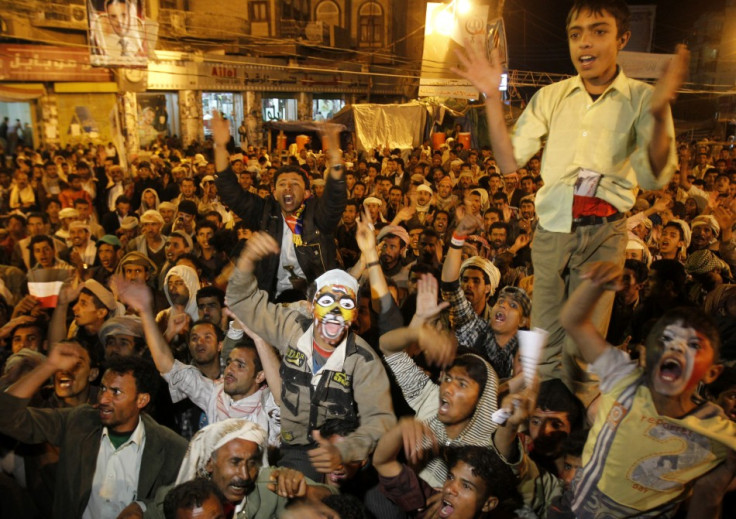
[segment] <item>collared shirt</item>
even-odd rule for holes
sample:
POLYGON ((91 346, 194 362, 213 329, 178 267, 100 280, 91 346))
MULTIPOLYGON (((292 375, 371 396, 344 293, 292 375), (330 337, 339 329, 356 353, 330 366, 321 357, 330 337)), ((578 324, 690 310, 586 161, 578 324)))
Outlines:
POLYGON ((111 442, 107 426, 103 429, 89 501, 81 519, 115 519, 124 508, 137 499, 137 493, 138 483, 146 437, 143 421, 139 418, 138 425, 128 440, 116 449, 111 442))
MULTIPOLYGON (((169 390, 174 404, 188 397, 194 404, 205 412, 209 424, 225 420, 229 418, 243 418, 258 424, 268 433, 269 445, 276 447, 280 446, 280 411, 270 391, 267 387, 260 388, 251 395, 236 401, 224 392, 224 383, 222 378, 212 380, 203 375, 195 366, 186 365, 175 359, 171 370, 161 375, 169 386, 169 390)), ((264 460, 267 466, 267 459, 264 455, 264 460)))
POLYGON ((670 111, 668 109, 666 128, 671 141, 667 164, 657 179, 653 173, 649 159, 648 146, 653 130, 654 120, 648 109, 654 88, 645 83, 627 78, 620 70, 614 81, 595 102, 586 91, 581 78, 577 76, 545 87, 536 93, 516 124, 512 137, 515 157, 518 164, 525 164, 540 148, 546 138, 546 143, 541 168, 544 185, 538 192, 536 198, 536 209, 541 226, 546 230, 554 232, 570 232, 572 227, 573 188, 580 169, 585 168, 603 174, 595 195, 623 212, 631 208, 635 200, 635 188, 637 184, 646 189, 659 189, 668 182, 677 165, 674 128, 670 111))
POLYGON ((291 267, 295 276, 305 279, 307 279, 298 261, 295 246, 293 240, 293 234, 282 213, 283 228, 280 258, 277 274, 277 281, 276 294, 277 296, 286 290, 295 288, 291 281, 292 273, 284 267, 287 266, 291 267))

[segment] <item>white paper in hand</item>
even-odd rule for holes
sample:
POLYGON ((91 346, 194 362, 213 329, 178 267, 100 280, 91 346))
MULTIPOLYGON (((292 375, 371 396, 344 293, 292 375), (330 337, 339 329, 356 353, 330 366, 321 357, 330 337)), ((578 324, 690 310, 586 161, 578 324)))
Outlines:
POLYGON ((548 332, 540 328, 536 328, 528 331, 523 330, 517 331, 518 335, 520 351, 520 358, 526 387, 531 387, 536 373, 542 350, 546 344, 548 336, 548 332))

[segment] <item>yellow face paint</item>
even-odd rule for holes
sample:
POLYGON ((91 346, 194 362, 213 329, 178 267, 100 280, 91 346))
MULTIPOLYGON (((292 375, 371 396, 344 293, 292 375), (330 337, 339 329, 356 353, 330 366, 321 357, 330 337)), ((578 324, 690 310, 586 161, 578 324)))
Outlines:
POLYGON ((340 314, 348 326, 357 316, 357 311, 356 298, 354 292, 349 288, 339 285, 324 286, 315 296, 314 312, 315 318, 321 321, 324 317, 333 312, 335 308, 339 309, 340 314))

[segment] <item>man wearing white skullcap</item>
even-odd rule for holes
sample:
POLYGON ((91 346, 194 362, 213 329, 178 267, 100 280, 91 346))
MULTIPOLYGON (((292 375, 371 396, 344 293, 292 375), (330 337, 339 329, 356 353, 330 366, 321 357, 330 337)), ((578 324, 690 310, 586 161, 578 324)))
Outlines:
MULTIPOLYGON (((209 425, 199 431, 190 442, 176 481, 177 485, 198 478, 210 479, 228 501, 224 506, 227 517, 232 509, 234 519, 264 519, 281 516, 289 499, 307 496, 318 499, 332 492, 328 487, 314 483, 298 471, 286 468, 262 467, 261 462, 266 445, 266 432, 258 425, 243 419, 231 419, 209 425)), ((163 502, 171 486, 160 490, 156 496, 156 506, 147 508, 144 518, 163 518, 163 502)))
POLYGON ((331 270, 316 279, 317 290, 313 300, 313 313, 310 318, 298 310, 269 303, 267 292, 258 289, 254 273, 255 263, 271 254, 279 254, 278 245, 274 239, 264 233, 257 233, 250 238, 228 285, 226 299, 230 308, 253 332, 278 348, 283 355, 282 366, 281 414, 282 466, 296 468, 314 480, 333 471, 343 463, 368 459, 381 435, 395 423, 387 375, 375 351, 362 339, 350 331, 351 323, 357 319, 357 281, 342 270, 331 270), (361 425, 336 445, 330 444, 316 431, 329 419, 358 419, 361 425))

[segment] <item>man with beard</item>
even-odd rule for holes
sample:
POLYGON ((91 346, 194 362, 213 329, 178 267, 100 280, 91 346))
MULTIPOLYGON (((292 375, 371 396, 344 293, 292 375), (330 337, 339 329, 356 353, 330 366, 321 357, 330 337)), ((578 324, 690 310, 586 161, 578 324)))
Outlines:
POLYGON ((295 290, 301 292, 301 299, 306 295, 306 286, 326 270, 337 266, 337 254, 334 236, 347 201, 347 191, 343 177, 343 168, 339 154, 339 139, 337 133, 326 132, 325 137, 329 142, 328 150, 330 165, 323 196, 304 198, 309 183, 304 170, 298 167, 286 166, 277 171, 273 180, 274 188, 273 197, 264 199, 240 189, 237 178, 229 166, 226 146, 230 139, 229 123, 215 113, 211 122, 215 146, 215 160, 219 174, 216 185, 224 203, 244 221, 252 223, 253 228, 267 232, 281 244, 279 256, 270 257, 259 263, 257 277, 260 288, 267 291, 271 300, 276 300, 283 292, 295 290))
POLYGON ((52 517, 63 519, 70 517, 116 517, 132 502, 140 500, 150 505, 158 488, 173 483, 187 446, 183 439, 150 418, 144 411, 155 393, 156 375, 153 365, 135 357, 117 358, 109 362, 101 382, 97 409, 87 404, 67 409, 28 409, 28 400, 43 382, 57 373, 73 370, 82 359, 75 345, 61 342, 54 346, 46 360, 4 393, 0 394, 0 431, 20 441, 31 443, 47 441, 60 448, 59 474, 64 476, 56 479, 52 517))
MULTIPOLYGON (((330 270, 315 280, 316 284, 312 316, 307 316, 298 310, 274 305, 268 301, 268 295, 257 287, 254 274, 255 263, 270 254, 278 254, 278 244, 266 233, 256 233, 248 242, 228 285, 226 297, 232 312, 256 334, 279 349, 283 355, 281 371, 283 380, 281 392, 282 454, 281 465, 297 469, 316 480, 322 474, 330 473, 342 464, 368 459, 379 437, 395 422, 391 401, 388 378, 378 357, 370 346, 349 330, 356 317, 358 283, 355 279, 342 270, 330 270), (321 438, 317 430, 329 418, 360 419, 359 427, 336 446, 321 438)), ((379 267, 375 261, 366 265, 369 269, 379 267)))
POLYGON ((92 278, 104 286, 108 286, 108 280, 114 273, 117 267, 119 259, 119 252, 121 248, 121 242, 116 236, 110 235, 105 235, 97 241, 97 256, 95 264, 90 273, 92 278))
POLYGON ((230 418, 243 418, 258 424, 269 433, 269 437, 276 443, 280 432, 278 407, 265 383, 265 376, 255 345, 240 342, 229 352, 223 377, 219 377, 223 334, 217 326, 207 321, 198 321, 193 324, 189 336, 189 350, 193 360, 193 365, 188 366, 175 359, 171 349, 161 333, 153 316, 151 293, 140 285, 119 281, 117 287, 123 301, 140 313, 147 344, 157 368, 169 385, 173 400, 177 402, 186 397, 206 413, 207 423, 215 423, 230 418))
POLYGON ((89 226, 81 222, 73 222, 69 227, 71 247, 67 250, 67 256, 62 259, 79 268, 83 267, 91 266, 94 262, 96 254, 96 247, 94 242, 90 239, 91 235, 89 226))
POLYGON ((140 220, 143 233, 129 242, 126 248, 127 252, 137 251, 145 255, 152 260, 155 265, 160 269, 164 264, 167 259, 167 252, 166 247, 167 241, 166 237, 162 235, 162 229, 165 224, 164 218, 159 211, 153 209, 149 209, 142 214, 140 220))
POLYGON ((202 287, 197 291, 196 298, 199 319, 211 323, 224 332, 227 330, 228 321, 227 317, 223 311, 225 305, 224 302, 225 295, 222 290, 214 286, 202 287))
POLYGON ((382 228, 377 237, 380 253, 379 259, 381 269, 385 277, 394 281, 400 289, 406 291, 409 273, 409 266, 404 264, 404 252, 410 240, 408 233, 403 227, 393 225, 389 225, 382 228))
POLYGON ((196 295, 200 285, 196 271, 192 267, 185 265, 176 265, 170 269, 165 278, 164 287, 164 292, 169 303, 170 307, 159 312, 156 316, 156 321, 163 332, 166 340, 171 348, 179 358, 186 358, 186 338, 192 323, 198 320, 199 315, 196 300, 196 295))
MULTIPOLYGON (((224 516, 236 519, 269 519, 273 517, 281 517, 290 499, 303 497, 318 500, 334 492, 329 488, 315 483, 296 470, 280 467, 262 467, 261 462, 266 445, 266 433, 260 426, 246 420, 233 418, 207 426, 196 434, 182 463, 176 482, 180 484, 200 478, 211 480, 225 499, 224 516)), ((164 501, 169 489, 164 487, 156 496, 156 506, 150 507, 140 517, 157 519, 162 518, 164 501)))
POLYGON ((164 289, 166 277, 169 271, 176 263, 179 258, 184 255, 193 251, 193 242, 190 235, 182 231, 173 231, 170 235, 165 246, 166 261, 159 271, 158 281, 160 289, 164 289))

